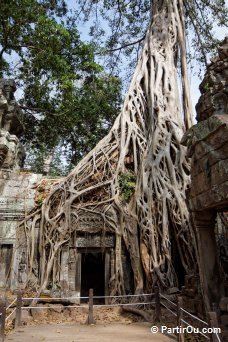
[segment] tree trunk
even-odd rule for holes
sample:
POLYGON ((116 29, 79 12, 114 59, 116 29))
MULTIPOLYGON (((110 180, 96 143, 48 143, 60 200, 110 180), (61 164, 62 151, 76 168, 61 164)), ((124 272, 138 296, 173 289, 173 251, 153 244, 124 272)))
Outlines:
MULTIPOLYGON (((189 184, 189 165, 184 147, 179 144, 185 129, 184 122, 188 128, 191 123, 190 104, 186 66, 182 11, 182 1, 178 0, 153 1, 153 19, 148 31, 142 53, 137 66, 121 111, 108 135, 85 157, 59 186, 55 187, 43 204, 40 225, 42 235, 40 239, 40 250, 46 261, 45 267, 39 270, 43 273, 38 279, 46 279, 52 256, 46 257, 47 250, 51 251, 58 241, 69 241, 76 232, 83 231, 79 221, 82 216, 100 217, 104 225, 95 231, 103 236, 108 232, 116 235, 115 262, 115 271, 110 280, 112 295, 125 293, 121 260, 121 249, 124 242, 130 255, 134 278, 135 292, 139 293, 157 284, 162 288, 178 286, 178 278, 176 266, 173 261, 173 249, 177 250, 182 267, 186 274, 194 273, 197 267, 195 241, 186 204, 185 192, 189 184), (182 84, 184 88, 184 119, 183 119, 177 80, 177 63, 179 53, 182 66, 182 84), (127 183, 124 191, 120 184, 120 178, 130 174, 135 180, 135 190, 127 183), (128 198, 124 200, 124 192, 128 189, 128 198)), ((85 231, 90 234, 90 227, 85 231)), ((41 280, 40 286, 44 288, 41 280)))

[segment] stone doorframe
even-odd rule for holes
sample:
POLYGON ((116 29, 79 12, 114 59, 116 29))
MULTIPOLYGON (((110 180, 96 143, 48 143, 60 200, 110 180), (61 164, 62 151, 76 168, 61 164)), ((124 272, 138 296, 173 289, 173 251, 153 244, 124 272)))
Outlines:
MULTIPOLYGON (((82 253, 91 252, 103 253, 105 258, 104 263, 105 274, 104 275, 104 287, 105 291, 104 292, 104 296, 109 296, 110 294, 109 283, 111 275, 112 272, 113 274, 112 265, 114 266, 114 252, 112 248, 105 248, 105 250, 104 250, 100 248, 77 248, 76 266, 75 283, 75 293, 79 298, 81 295, 81 261, 82 253)), ((109 298, 105 298, 105 304, 109 304, 109 298)), ((80 299, 79 302, 81 302, 80 299)))
MULTIPOLYGON (((115 239, 114 235, 106 236, 103 240, 100 235, 92 234, 85 237, 77 237, 75 246, 71 246, 67 245, 62 248, 61 264, 60 281, 62 292, 62 297, 71 297, 76 303, 80 303, 81 287, 81 254, 86 252, 94 251, 104 253, 105 261, 105 272, 104 277, 105 281, 104 288, 105 286, 105 291, 104 295, 106 296, 110 295, 109 282, 114 273, 114 268, 115 262, 114 257, 115 239)), ((105 303, 108 304, 109 298, 105 299, 105 303)))
POLYGON ((222 279, 217 247, 215 233, 215 226, 216 222, 217 208, 206 209, 208 210, 197 211, 193 212, 193 218, 196 229, 198 247, 199 255, 199 263, 201 283, 203 295, 205 306, 206 311, 211 311, 215 305, 218 308, 220 299, 224 296, 224 283, 222 279))

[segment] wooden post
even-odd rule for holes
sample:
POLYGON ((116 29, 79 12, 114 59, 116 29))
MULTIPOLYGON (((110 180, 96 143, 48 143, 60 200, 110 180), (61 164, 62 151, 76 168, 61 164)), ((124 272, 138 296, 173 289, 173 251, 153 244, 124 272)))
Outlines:
POLYGON ((160 296, 159 287, 157 286, 154 287, 155 293, 155 322, 160 322, 161 313, 161 309, 160 296))
POLYGON ((106 251, 105 254, 105 302, 106 306, 110 302, 108 297, 109 295, 109 288, 110 272, 110 253, 106 251))
POLYGON ((89 308, 88 317, 86 323, 89 324, 94 324, 96 323, 93 317, 93 289, 89 289, 89 308))
POLYGON ((22 308, 21 310, 22 304, 22 293, 19 289, 17 292, 17 300, 16 309, 15 324, 15 328, 21 325, 21 312, 22 308))
POLYGON ((5 296, 1 296, 0 299, 0 316, 1 314, 0 319, 0 342, 4 342, 5 336, 5 327, 6 311, 6 300, 5 296))
MULTIPOLYGON (((212 328, 218 328, 218 324, 217 313, 215 312, 208 312, 209 323, 209 327, 212 328)), ((212 332, 210 335, 210 340, 213 342, 218 342, 218 339, 215 333, 216 332, 212 332)))
POLYGON ((178 342, 184 342, 184 334, 182 328, 183 311, 180 309, 183 308, 183 299, 182 297, 178 297, 177 304, 177 326, 179 329, 178 338, 178 342))

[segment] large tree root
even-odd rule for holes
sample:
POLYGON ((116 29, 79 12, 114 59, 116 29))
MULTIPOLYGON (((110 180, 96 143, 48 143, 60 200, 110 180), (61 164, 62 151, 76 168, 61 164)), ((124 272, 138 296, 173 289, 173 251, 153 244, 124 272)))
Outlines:
POLYGON ((179 144, 185 128, 183 122, 177 84, 177 55, 181 55, 183 80, 185 97, 185 123, 190 125, 188 89, 187 85, 182 22, 182 2, 178 0, 154 1, 153 19, 146 38, 144 47, 128 91, 121 114, 117 118, 110 132, 75 168, 64 181, 55 186, 41 207, 23 221, 19 228, 24 229, 25 247, 29 274, 28 281, 35 278, 40 291, 45 289, 50 281, 54 287, 60 280, 60 263, 62 247, 70 243, 73 245, 78 233, 100 233, 104 238, 106 234, 115 234, 115 260, 110 280, 110 295, 125 293, 121 253, 124 244, 130 255, 132 269, 134 274, 134 292, 139 293, 146 290, 150 291, 154 284, 158 284, 162 289, 178 285, 178 277, 174 257, 178 256, 178 263, 182 265, 182 271, 186 274, 194 273, 197 267, 194 234, 190 223, 188 210, 186 205, 185 192, 189 184, 189 163, 186 158, 185 148, 179 144), (35 227, 39 227, 39 258, 35 257, 34 249, 35 235, 35 227), (85 217, 92 222, 98 220, 100 224, 83 224, 85 217), (128 177, 132 180, 126 184, 125 188, 119 183, 128 177))
POLYGON ((122 312, 132 313, 133 314, 143 317, 145 321, 150 322, 148 323, 152 323, 154 322, 154 318, 148 313, 142 310, 133 308, 125 307, 122 306, 121 308, 122 312))

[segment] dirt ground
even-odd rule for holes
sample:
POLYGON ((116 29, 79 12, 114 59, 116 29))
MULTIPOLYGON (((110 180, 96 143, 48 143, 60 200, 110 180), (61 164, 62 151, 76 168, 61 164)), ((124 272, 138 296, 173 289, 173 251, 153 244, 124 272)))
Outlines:
POLYGON ((150 330, 151 324, 140 322, 136 323, 127 324, 121 323, 113 323, 103 324, 99 323, 92 325, 66 323, 62 324, 44 324, 37 326, 26 326, 15 329, 6 337, 5 341, 20 342, 56 342, 60 341, 69 342, 145 342, 149 341, 160 342, 167 342, 172 340, 160 333, 152 334, 150 330))

